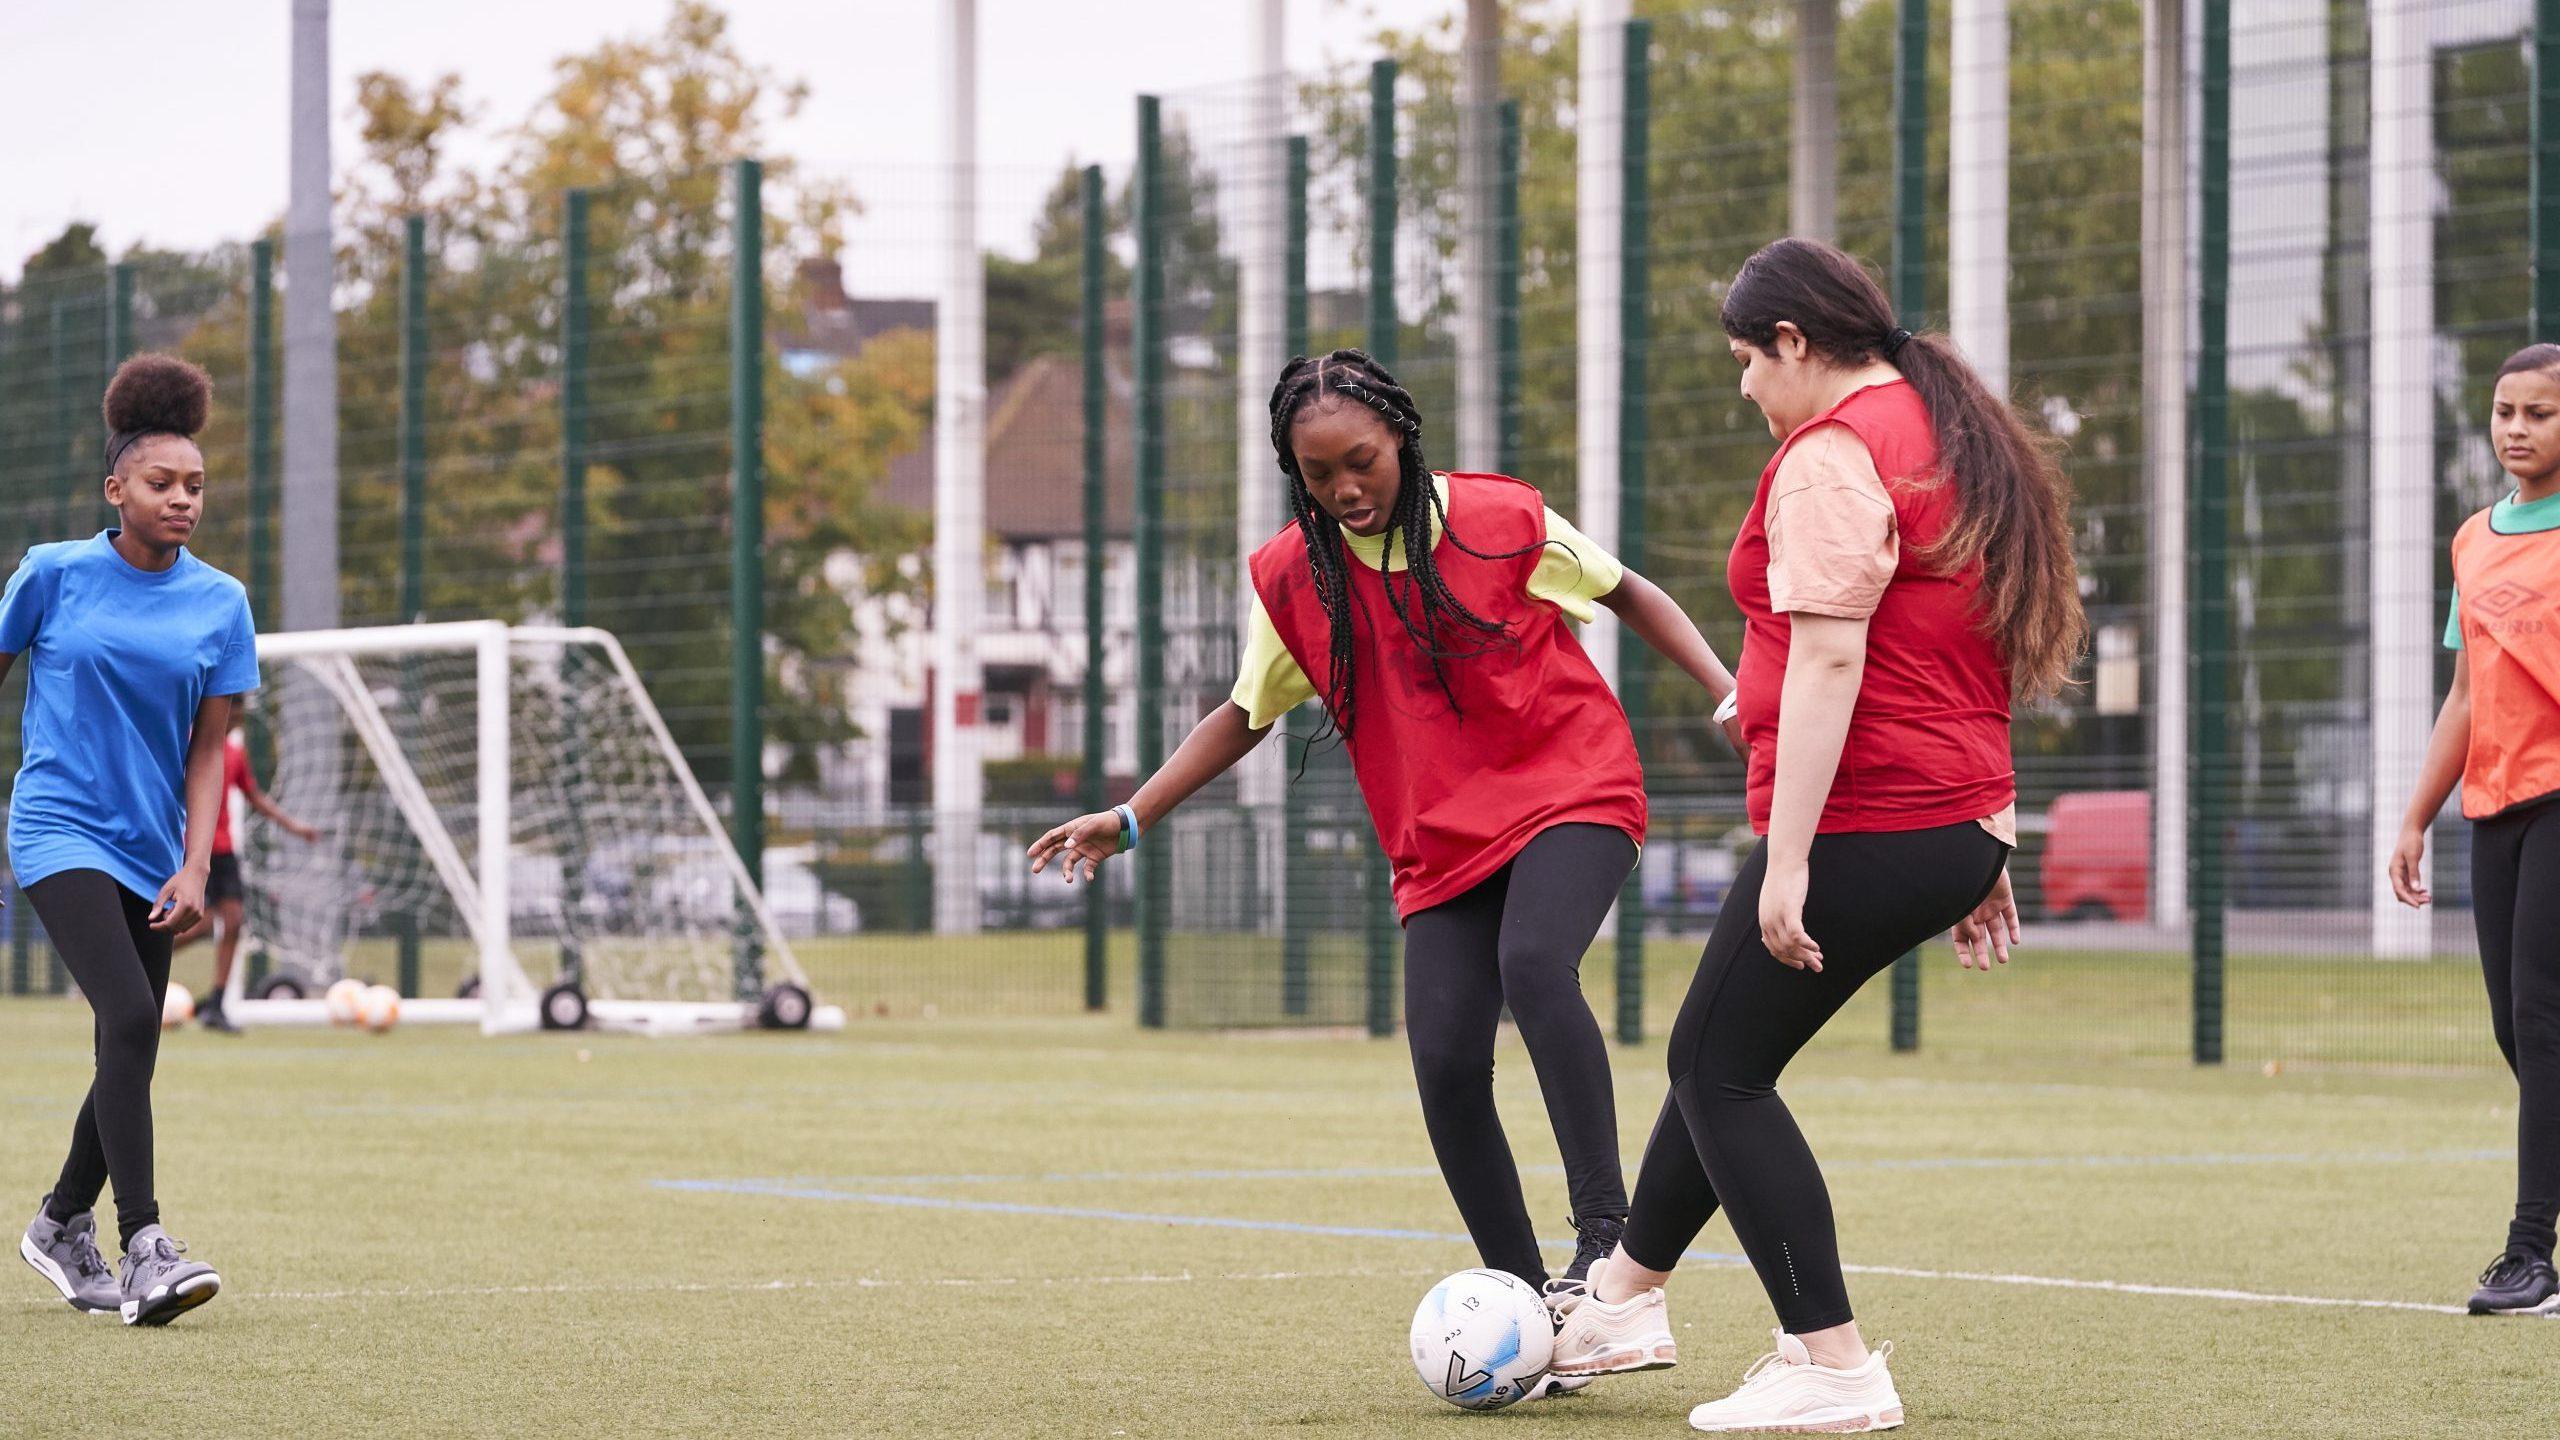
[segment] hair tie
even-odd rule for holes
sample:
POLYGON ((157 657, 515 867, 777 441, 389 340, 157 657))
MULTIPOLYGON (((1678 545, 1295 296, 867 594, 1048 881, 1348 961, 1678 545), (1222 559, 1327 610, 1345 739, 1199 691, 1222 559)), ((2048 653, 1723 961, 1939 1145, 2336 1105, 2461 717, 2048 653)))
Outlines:
POLYGON ((1901 348, 1912 339, 1912 332, 1904 328, 1896 327, 1889 331, 1882 345, 1883 355, 1889 360, 1896 356, 1901 348))

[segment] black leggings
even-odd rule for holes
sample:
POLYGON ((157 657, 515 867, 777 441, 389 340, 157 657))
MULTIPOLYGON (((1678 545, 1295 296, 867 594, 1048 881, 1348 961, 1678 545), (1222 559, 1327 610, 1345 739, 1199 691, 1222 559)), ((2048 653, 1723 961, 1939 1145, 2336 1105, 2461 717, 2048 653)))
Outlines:
POLYGON ((1765 842, 1745 863, 1725 902, 1667 1045, 1671 1088, 1643 1157, 1624 1244, 1628 1256, 1649 1269, 1669 1271, 1721 1204, 1787 1331, 1802 1334, 1846 1323, 1853 1318, 1841 1272, 1830 1201, 1818 1165, 1774 1085, 1786 1064, 1866 982, 1902 955, 1963 919, 1992 891, 2009 849, 1971 822, 1927 831, 1818 835, 1811 848, 1805 930, 1821 947, 1824 968, 1817 973, 1782 966, 1762 943, 1758 909, 1767 860, 1765 842))
POLYGON ((1506 1002, 1529 1052, 1563 1159, 1575 1218, 1623 1217, 1628 1209, 1617 1140, 1612 1081, 1603 1033, 1580 992, 1579 965, 1636 859, 1635 841, 1618 828, 1568 823, 1542 831, 1504 868, 1453 900, 1412 915, 1405 929, 1405 1021, 1426 1127, 1445 1181, 1484 1263, 1541 1287, 1548 1277, 1495 1102, 1493 1080, 1495 1035, 1506 1002))
POLYGON ((94 1012, 95 1076, 75 1122, 70 1151, 46 1208, 58 1220, 91 1209, 112 1175, 123 1242, 160 1219, 154 1188, 153 1126, 150 1094, 171 963, 172 935, 149 929, 151 901, 124 888, 101 871, 82 869, 58 873, 25 888, 47 935, 94 1012))
POLYGON ((2560 1218, 2560 803, 2542 803, 2476 824, 2472 859, 2474 915, 2496 1041, 2519 1082, 2518 1187, 2508 1244, 2546 1258, 2554 1254, 2555 1218, 2560 1218))

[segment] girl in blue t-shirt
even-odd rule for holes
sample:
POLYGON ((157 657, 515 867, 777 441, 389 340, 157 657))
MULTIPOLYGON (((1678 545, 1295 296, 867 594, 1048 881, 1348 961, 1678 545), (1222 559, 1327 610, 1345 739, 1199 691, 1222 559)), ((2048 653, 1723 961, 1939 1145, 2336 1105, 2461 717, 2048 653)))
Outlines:
POLYGON ((203 908, 232 701, 259 683, 255 636, 243 587, 185 550, 203 515, 204 460, 192 437, 206 422, 211 386, 203 370, 172 357, 149 354, 124 363, 105 393, 107 500, 121 524, 90 539, 33 547, 0 592, 0 679, 23 656, 28 666, 20 764, 7 827, 9 863, 57 952, 95 1012, 95 1074, 59 1178, 21 1241, 21 1255, 80 1310, 118 1310, 127 1324, 161 1325, 214 1297, 221 1278, 163 1232, 154 1190, 151 1087, 174 936, 196 923, 203 908), (112 1178, 124 1258, 119 1282, 96 1248, 92 1206, 112 1178))

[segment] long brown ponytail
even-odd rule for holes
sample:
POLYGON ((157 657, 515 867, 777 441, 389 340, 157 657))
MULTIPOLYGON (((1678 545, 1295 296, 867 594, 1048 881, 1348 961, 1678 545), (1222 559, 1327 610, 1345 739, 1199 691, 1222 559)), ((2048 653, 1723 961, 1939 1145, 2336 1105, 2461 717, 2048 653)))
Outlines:
POLYGON ((1931 419, 1940 458, 1939 480, 1955 485, 1952 520, 1924 557, 1942 573, 1982 564, 1980 631, 1998 642, 2009 665, 2013 693, 2022 703, 2045 699, 2064 689, 2087 646, 2088 630, 2080 599, 2069 517, 2071 494, 2054 443, 2032 431, 2005 399, 1994 394, 1946 337, 1931 332, 1898 336, 1895 314, 1883 288, 1856 259, 1825 242, 1792 237, 1769 244, 1746 261, 1726 292, 1719 317, 1727 335, 1765 350, 1774 349, 1780 322, 1796 325, 1815 354, 1846 368, 1890 357, 1921 399, 1931 419))

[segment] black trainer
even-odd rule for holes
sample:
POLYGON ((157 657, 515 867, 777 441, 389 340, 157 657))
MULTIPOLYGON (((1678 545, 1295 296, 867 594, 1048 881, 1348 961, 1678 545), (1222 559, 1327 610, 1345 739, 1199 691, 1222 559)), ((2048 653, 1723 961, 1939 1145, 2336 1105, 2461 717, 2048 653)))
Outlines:
POLYGON ((2560 1314, 2560 1276, 2556 1276, 2552 1259, 2512 1248, 2498 1257, 2479 1277, 2480 1288, 2470 1297, 2468 1308, 2472 1314, 2560 1314))
POLYGON ((1603 1216, 1586 1220, 1576 1217, 1568 1217, 1577 1232, 1578 1242, 1574 1257, 1561 1278, 1578 1284, 1587 1281, 1592 1265, 1615 1251, 1625 1228, 1624 1218, 1603 1216))
POLYGON ((240 1033, 240 1026, 227 1018, 217 991, 212 1003, 198 1007, 197 1017, 204 1028, 215 1032, 236 1035, 240 1033))

